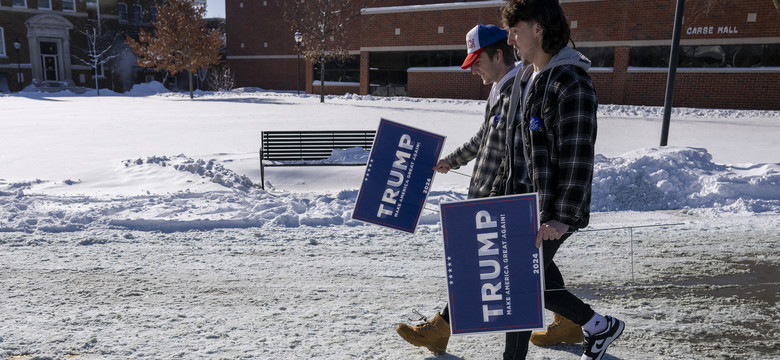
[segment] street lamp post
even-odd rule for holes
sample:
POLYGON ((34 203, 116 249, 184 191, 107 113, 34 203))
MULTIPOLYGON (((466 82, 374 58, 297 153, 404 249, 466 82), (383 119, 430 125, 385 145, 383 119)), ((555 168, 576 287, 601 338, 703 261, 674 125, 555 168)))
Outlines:
POLYGON ((20 62, 20 55, 21 43, 17 40, 19 39, 15 39, 13 45, 16 51, 17 57, 17 82, 20 92, 22 89, 22 78, 20 62))
POLYGON ((295 43, 296 41, 297 59, 296 67, 297 71, 297 82, 296 80, 297 95, 300 95, 300 47, 302 44, 303 36, 301 32, 300 31, 296 31, 294 35, 295 43))

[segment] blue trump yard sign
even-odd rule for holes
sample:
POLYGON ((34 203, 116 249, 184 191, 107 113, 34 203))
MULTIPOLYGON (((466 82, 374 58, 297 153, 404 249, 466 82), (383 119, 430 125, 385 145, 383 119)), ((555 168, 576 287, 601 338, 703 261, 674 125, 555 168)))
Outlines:
POLYGON ((529 194, 495 197, 444 203, 440 205, 444 241, 451 329, 453 334, 538 330, 544 328, 544 287, 541 249, 535 246, 535 237, 538 227, 538 205, 537 194, 529 194))
POLYGON ((445 137, 388 120, 381 119, 367 164, 363 180, 351 218, 407 232, 414 232, 426 200, 434 175, 433 165, 438 161, 445 137))

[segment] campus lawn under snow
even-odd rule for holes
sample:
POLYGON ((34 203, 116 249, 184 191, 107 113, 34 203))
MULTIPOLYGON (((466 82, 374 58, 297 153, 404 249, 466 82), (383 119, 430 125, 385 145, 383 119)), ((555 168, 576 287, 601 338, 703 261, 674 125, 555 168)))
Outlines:
MULTIPOLYGON (((300 358, 345 359, 433 359, 431 352, 407 344, 395 334, 394 326, 415 316, 412 310, 431 316, 444 305, 446 289, 437 203, 465 198, 470 166, 436 178, 416 235, 405 234, 350 219, 363 171, 363 167, 276 167, 266 169, 266 191, 259 189, 259 133, 267 129, 374 129, 382 117, 447 136, 444 154, 462 144, 478 129, 484 107, 483 101, 346 96, 330 97, 321 105, 318 97, 244 89, 222 93, 199 93, 194 101, 150 83, 123 94, 23 93, 0 97, 0 359, 277 359, 300 358)), ((625 319, 628 328, 604 359, 780 359, 780 159, 780 112, 697 109, 676 109, 672 117, 670 146, 659 148, 661 108, 601 105, 591 227, 568 240, 556 257, 569 287, 603 313, 625 319)), ((496 359, 501 357, 503 335, 453 336, 445 359, 496 359)), ((577 346, 531 347, 530 359, 578 359, 577 346)))

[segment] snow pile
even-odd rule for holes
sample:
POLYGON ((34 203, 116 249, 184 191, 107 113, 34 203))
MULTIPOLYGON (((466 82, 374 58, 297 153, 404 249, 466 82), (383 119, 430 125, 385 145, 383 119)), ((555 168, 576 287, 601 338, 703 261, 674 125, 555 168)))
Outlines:
MULTIPOLYGON (((484 107, 485 100, 458 99, 438 98, 429 98, 407 97, 401 96, 393 97, 365 95, 361 95, 352 93, 347 93, 344 95, 329 95, 326 97, 330 100, 371 101, 395 102, 406 103, 431 104, 445 104, 460 105, 483 104, 484 107)), ((319 95, 305 95, 303 96, 315 97, 319 97, 319 95)))
POLYGON ((347 163, 364 163, 368 161, 369 151, 366 150, 360 147, 352 147, 354 148, 342 149, 334 149, 331 155, 328 160, 329 162, 346 164, 347 163))
POLYGON ((238 174, 231 170, 226 168, 214 159, 207 161, 200 159, 192 159, 182 154, 173 157, 161 156, 152 156, 145 159, 125 160, 123 163, 125 167, 138 166, 142 166, 146 164, 152 164, 167 167, 169 166, 178 171, 186 172, 198 175, 208 181, 230 188, 246 191, 256 186, 247 176, 238 174))
POLYGON ((353 148, 339 149, 333 149, 331 154, 328 158, 319 160, 287 160, 282 162, 278 161, 267 161, 268 164, 314 164, 318 165, 329 164, 365 164, 368 160, 370 152, 360 147, 351 147, 353 148))
MULTIPOLYGON (((81 196, 27 195, 25 191, 39 185, 40 181, 5 184, 0 190, 0 232, 21 231, 67 232, 99 227, 168 232, 223 228, 327 226, 339 225, 358 226, 362 223, 350 219, 358 189, 345 190, 335 194, 271 193, 262 190, 247 177, 236 173, 215 160, 192 159, 184 155, 172 156, 155 156, 123 161, 124 172, 145 171, 145 178, 155 169, 166 170, 155 175, 162 181, 174 181, 178 174, 185 176, 180 182, 183 188, 175 193, 116 197, 109 199, 81 196)), ((671 147, 642 149, 614 158, 598 156, 595 168, 592 204, 592 211, 645 211, 679 209, 704 209, 721 212, 780 212, 780 164, 755 165, 745 168, 713 164, 706 149, 671 147)), ((433 191, 421 219, 421 225, 436 225, 440 221, 436 210, 440 202, 466 199, 466 193, 454 191, 433 191)), ((366 150, 357 148, 334 152, 331 161, 347 161, 366 156, 366 150)), ((82 182, 72 181, 71 186, 78 187, 82 182)))
POLYGON ((596 158, 592 202, 592 211, 646 211, 691 208, 721 208, 726 211, 742 211, 755 212, 780 211, 780 164, 763 164, 740 167, 715 164, 706 149, 679 147, 641 149, 612 159, 600 155, 596 158))
POLYGON ((137 96, 144 96, 153 95, 161 93, 166 93, 170 92, 161 82, 157 81, 150 81, 152 82, 136 84, 126 93, 126 95, 137 96))
MULTIPOLYGON (((275 195, 262 190, 247 177, 236 173, 215 160, 192 159, 184 155, 171 156, 155 156, 123 161, 121 170, 131 179, 133 173, 143 173, 142 178, 155 174, 162 181, 176 181, 186 187, 173 194, 149 194, 138 196, 123 196, 106 199, 86 196, 55 196, 24 193, 44 182, 0 183, 0 232, 22 231, 67 232, 84 230, 90 228, 111 228, 169 232, 225 228, 325 226, 334 225, 360 225, 350 219, 357 191, 347 191, 337 194, 287 194, 275 195)), ((355 155, 355 151, 347 149, 338 157, 342 158, 355 155)), ((81 182, 72 181, 71 186, 78 186, 81 182)))
MULTIPOLYGON (((682 118, 730 119, 736 119, 777 118, 780 114, 778 111, 765 110, 741 110, 737 111, 729 109, 713 109, 691 108, 675 107, 671 109, 671 116, 682 118)), ((598 111, 599 117, 604 116, 635 117, 661 119, 664 117, 664 107, 651 106, 618 105, 608 104, 599 104, 598 111)))

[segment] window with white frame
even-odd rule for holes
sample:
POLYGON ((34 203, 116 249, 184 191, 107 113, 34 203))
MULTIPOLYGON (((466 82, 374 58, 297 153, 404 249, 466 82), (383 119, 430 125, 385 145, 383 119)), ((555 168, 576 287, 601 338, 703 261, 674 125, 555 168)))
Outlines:
POLYGON ((124 3, 117 3, 117 9, 120 23, 121 22, 127 22, 128 20, 128 9, 126 4, 124 3))
POLYGON ((52 10, 51 1, 52 0, 38 0, 38 9, 51 10, 52 10))
POLYGON ((2 27, 0 27, 0 57, 3 57, 7 55, 6 48, 5 44, 4 31, 2 27))
POLYGON ((76 7, 75 0, 63 0, 62 3, 62 7, 63 11, 75 11, 76 9, 76 7))
POLYGON ((136 23, 142 23, 143 13, 142 6, 140 5, 134 5, 133 8, 133 22, 136 23))
POLYGON ((26 0, 12 0, 12 6, 15 7, 22 7, 26 8, 27 6, 26 0))

